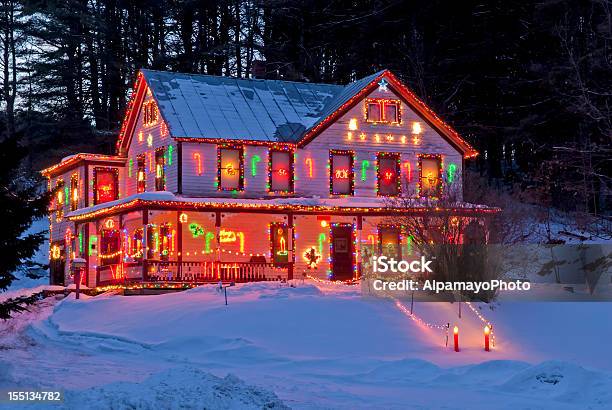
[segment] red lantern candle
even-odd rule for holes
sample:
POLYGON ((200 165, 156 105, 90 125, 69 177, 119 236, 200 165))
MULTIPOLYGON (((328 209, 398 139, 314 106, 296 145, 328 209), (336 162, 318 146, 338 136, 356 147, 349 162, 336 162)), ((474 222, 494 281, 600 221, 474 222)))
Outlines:
POLYGON ((454 350, 455 352, 459 352, 459 331, 458 326, 454 326, 453 332, 454 336, 454 350))
POLYGON ((484 328, 484 345, 485 351, 490 351, 490 328, 487 324, 484 328))

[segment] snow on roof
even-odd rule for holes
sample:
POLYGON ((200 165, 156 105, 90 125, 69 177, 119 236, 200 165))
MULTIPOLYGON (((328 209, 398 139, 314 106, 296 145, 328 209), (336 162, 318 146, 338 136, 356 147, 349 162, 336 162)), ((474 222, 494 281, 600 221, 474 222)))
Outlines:
MULTIPOLYGON (((288 207, 297 206, 316 207, 322 210, 327 208, 374 209, 404 209, 408 208, 416 209, 420 208, 424 209, 431 208, 431 204, 417 199, 404 200, 396 204, 390 202, 383 197, 357 197, 323 198, 317 196, 309 197, 283 197, 268 199, 244 198, 196 197, 188 197, 178 196, 166 191, 146 192, 132 195, 121 199, 76 210, 65 215, 70 219, 82 219, 114 207, 127 207, 134 203, 158 202, 162 201, 173 205, 178 204, 205 206, 241 205, 247 208, 261 206, 284 206, 288 207)), ((454 209, 495 211, 499 209, 486 206, 462 202, 455 205, 454 209)))
POLYGON ((142 72, 148 85, 157 101, 160 111, 174 137, 206 138, 213 139, 241 139, 276 142, 296 142, 310 129, 336 110, 380 74, 379 72, 344 86, 340 85, 257 79, 241 79, 208 75, 176 73, 143 69, 142 72))

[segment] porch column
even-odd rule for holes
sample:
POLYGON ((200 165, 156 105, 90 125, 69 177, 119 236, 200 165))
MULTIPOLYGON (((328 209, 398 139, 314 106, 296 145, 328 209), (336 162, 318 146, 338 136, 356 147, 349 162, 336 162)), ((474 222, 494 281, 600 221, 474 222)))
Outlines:
MULTIPOLYGON (((222 281, 221 266, 220 262, 221 260, 221 248, 220 241, 221 219, 221 215, 220 211, 215 211, 215 219, 216 241, 216 256, 217 264, 216 268, 217 278, 222 281)), ((213 275, 215 270, 213 268, 213 275)))
POLYGON ((183 225, 180 218, 181 212, 177 210, 177 229, 176 236, 177 234, 176 240, 177 270, 178 278, 182 277, 182 235, 183 225))
POLYGON ((143 251, 142 262, 142 281, 144 281, 147 276, 148 268, 147 264, 148 250, 149 245, 148 240, 148 209, 142 209, 142 220, 143 230, 142 247, 143 251))
POLYGON ((124 214, 119 214, 118 218, 120 245, 120 251, 121 249, 119 267, 123 276, 125 285, 126 279, 126 274, 124 261, 127 253, 126 244, 126 238, 124 232, 124 214))
POLYGON ((288 280, 292 280, 294 272, 294 251, 295 247, 293 231, 294 227, 293 214, 288 212, 287 217, 288 225, 288 237, 290 245, 288 251, 288 280))
MULTIPOLYGON (((86 262, 85 266, 86 276, 86 286, 91 287, 89 278, 90 276, 89 272, 90 264, 90 238, 89 232, 90 222, 86 222, 84 227, 83 240, 83 251, 84 255, 83 256, 86 262)), ((98 286, 97 280, 94 286, 98 286)))
POLYGON ((357 274, 360 279, 362 275, 361 249, 362 239, 362 231, 363 219, 362 215, 357 215, 357 240, 356 249, 355 253, 357 261, 356 260, 357 266, 357 274))

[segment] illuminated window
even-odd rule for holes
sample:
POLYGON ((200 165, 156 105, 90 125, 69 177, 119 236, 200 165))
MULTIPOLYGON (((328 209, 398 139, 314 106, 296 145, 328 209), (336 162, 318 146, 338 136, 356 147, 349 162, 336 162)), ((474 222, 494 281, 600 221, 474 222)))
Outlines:
POLYGON ((121 238, 120 231, 115 229, 104 229, 101 231, 100 242, 100 249, 99 253, 100 265, 111 265, 120 263, 121 259, 121 238))
POLYGON ((155 101, 151 101, 143 103, 143 125, 148 126, 157 124, 158 120, 158 110, 155 101))
POLYGON ((160 260, 167 261, 169 258, 171 246, 172 237, 171 232, 171 226, 168 224, 164 224, 160 226, 159 235, 159 244, 160 260))
POLYGON ((274 264, 284 264, 289 262, 288 252, 289 248, 289 233, 287 225, 283 223, 272 223, 270 226, 270 234, 272 258, 274 264))
POLYGON ((401 230, 399 227, 381 226, 378 231, 379 235, 379 252, 381 256, 383 255, 389 258, 394 258, 397 260, 401 259, 401 230))
POLYGON ((78 174, 74 173, 71 177, 70 186, 70 207, 71 211, 78 209, 79 198, 78 183, 78 174))
POLYGON ((399 195, 401 189, 400 166, 400 153, 379 153, 377 157, 378 165, 377 186, 379 195, 386 196, 394 196, 399 195))
POLYGON ((366 121, 372 123, 380 123, 397 124, 401 122, 401 118, 400 113, 401 103, 399 100, 377 99, 366 99, 365 103, 366 105, 366 121))
POLYGON ((159 234, 157 228, 158 227, 154 225, 150 225, 146 227, 146 247, 147 259, 154 259, 155 252, 159 250, 159 234))
POLYGON ((158 148, 155 152, 155 191, 163 191, 166 189, 165 168, 165 148, 158 148))
POLYGON ((242 191, 244 187, 244 176, 243 153, 243 147, 220 147, 218 150, 218 190, 237 190, 242 191))
POLYGON ((439 197, 442 189, 441 168, 442 157, 438 155, 420 155, 419 159, 420 181, 419 179, 420 191, 420 195, 423 197, 439 197))
POLYGON ((293 192, 293 153, 286 151, 274 151, 270 150, 269 177, 269 191, 274 192, 293 192))
POLYGON ((354 191, 353 153, 348 151, 330 151, 330 193, 333 195, 353 195, 354 191))
POLYGON ((114 168, 94 168, 94 205, 116 200, 118 197, 118 169, 114 168))
POLYGON ((144 154, 142 154, 137 156, 137 171, 136 175, 137 179, 137 193, 145 192, 146 188, 146 180, 145 163, 146 163, 144 154))
POLYGON ((59 180, 56 182, 55 205, 55 211, 56 221, 61 221, 63 217, 64 213, 64 208, 66 201, 65 194, 66 196, 65 189, 65 184, 63 180, 59 180))
POLYGON ((131 238, 130 249, 130 257, 137 259, 142 259, 143 255, 143 230, 144 229, 140 228, 135 230, 135 231, 131 238))
POLYGON ((381 106, 379 102, 376 101, 367 103, 367 116, 366 120, 369 122, 381 122, 382 120, 381 110, 381 106))

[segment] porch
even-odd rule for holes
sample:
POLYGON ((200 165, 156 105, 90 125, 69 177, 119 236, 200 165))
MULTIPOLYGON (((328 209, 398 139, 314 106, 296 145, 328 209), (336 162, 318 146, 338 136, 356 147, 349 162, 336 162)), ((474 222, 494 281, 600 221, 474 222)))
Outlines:
POLYGON ((171 283, 175 284, 179 283, 200 284, 223 282, 238 282, 269 281, 287 279, 289 265, 284 266, 263 262, 235 262, 213 261, 189 262, 167 261, 148 261, 130 262, 100 266, 96 267, 96 286, 119 285, 141 283, 171 283))

